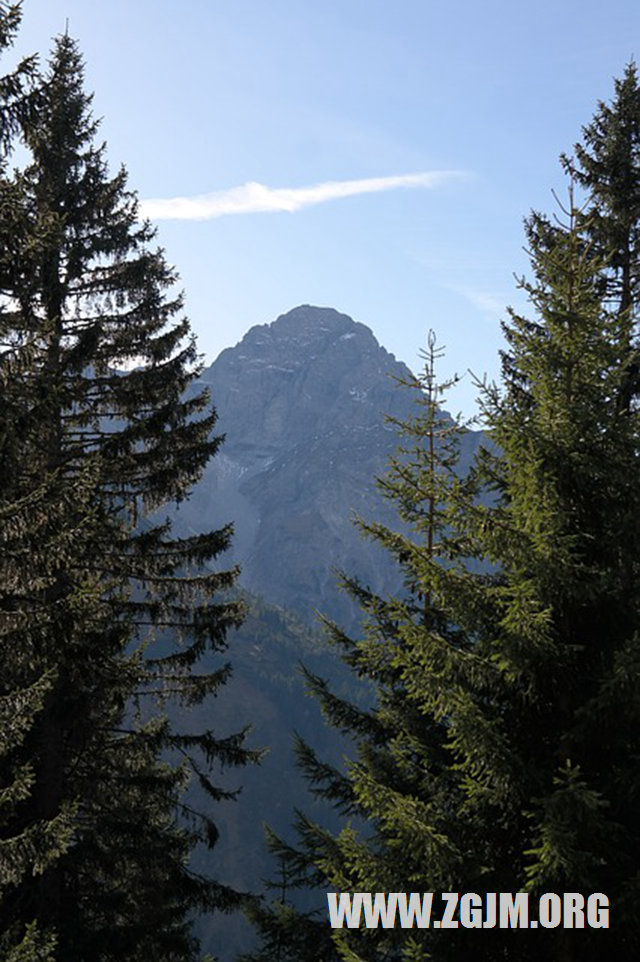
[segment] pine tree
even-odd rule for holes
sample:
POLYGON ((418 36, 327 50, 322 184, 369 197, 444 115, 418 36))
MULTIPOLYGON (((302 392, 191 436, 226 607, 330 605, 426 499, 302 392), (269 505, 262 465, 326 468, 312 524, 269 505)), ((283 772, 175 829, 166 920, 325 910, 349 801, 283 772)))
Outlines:
POLYGON ((533 278, 525 283, 534 317, 511 313, 504 327, 503 386, 484 388, 484 414, 490 441, 466 480, 455 476, 455 455, 435 443, 438 431, 449 431, 436 406, 432 359, 420 384, 423 415, 403 428, 416 443, 395 462, 385 486, 409 532, 366 523, 365 531, 392 553, 405 575, 405 595, 381 599, 351 578, 345 584, 364 611, 363 639, 349 640, 335 625, 330 629, 349 666, 376 685, 376 706, 367 712, 337 698, 320 678, 309 679, 332 725, 352 735, 358 749, 344 780, 309 755, 306 768, 312 785, 359 818, 335 837, 310 823, 301 826, 299 849, 290 858, 317 870, 329 891, 374 892, 530 892, 533 904, 543 892, 605 893, 612 902, 610 930, 536 929, 508 936, 504 931, 365 929, 333 933, 338 954, 343 960, 424 959, 597 960, 607 951, 621 958, 634 958, 640 944, 637 910, 640 844, 637 820, 640 729, 640 615, 637 586, 640 571, 639 430, 634 406, 619 403, 628 378, 634 319, 628 309, 612 309, 605 279, 611 264, 595 246, 588 208, 577 210, 571 192, 566 224, 549 231, 537 216, 527 226, 533 278), (478 500, 482 489, 492 500, 478 500))
POLYGON ((190 931, 192 912, 229 908, 237 898, 227 887, 190 871, 187 857, 198 840, 213 847, 218 831, 209 815, 190 810, 182 796, 189 771, 214 801, 230 796, 210 779, 213 764, 242 765, 256 755, 243 749, 243 732, 220 737, 213 732, 181 733, 152 706, 171 695, 183 704, 199 703, 228 679, 228 665, 199 675, 194 669, 204 653, 224 651, 226 631, 241 622, 242 607, 227 597, 237 572, 221 568, 216 560, 229 544, 231 528, 182 539, 173 538, 165 506, 184 497, 220 444, 208 395, 194 387, 200 366, 180 296, 171 294, 177 277, 153 242, 151 225, 138 222, 135 195, 127 189, 124 169, 110 177, 83 85, 82 61, 75 42, 66 35, 57 40, 36 113, 24 126, 31 162, 2 187, 16 202, 15 231, 4 231, 2 263, 4 404, 14 418, 5 445, 3 504, 28 504, 42 490, 49 517, 46 543, 57 546, 44 560, 34 548, 8 555, 17 580, 27 591, 11 601, 20 617, 42 610, 45 614, 23 639, 13 629, 13 664, 6 678, 8 699, 23 691, 23 741, 13 738, 7 757, 16 772, 28 773, 29 792, 17 797, 5 830, 9 834, 71 818, 72 834, 35 878, 16 877, 1 895, 0 923, 37 938, 28 926, 36 919, 42 932, 55 934, 57 958, 66 960, 183 960, 197 958, 197 944, 190 931))

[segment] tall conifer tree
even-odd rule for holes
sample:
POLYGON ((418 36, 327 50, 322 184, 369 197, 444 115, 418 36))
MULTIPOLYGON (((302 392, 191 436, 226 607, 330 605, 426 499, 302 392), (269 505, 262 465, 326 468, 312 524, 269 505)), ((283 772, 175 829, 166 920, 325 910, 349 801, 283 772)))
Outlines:
POLYGON ((187 868, 189 852, 199 839, 213 846, 218 832, 209 815, 190 811, 181 797, 190 770, 213 800, 229 796, 209 777, 212 764, 243 764, 252 756, 242 747, 243 734, 179 733, 150 707, 158 696, 198 703, 227 679, 228 668, 198 675, 194 669, 205 651, 224 651, 226 631, 241 621, 241 607, 226 597, 236 573, 213 564, 229 543, 230 528, 177 540, 159 511, 185 495, 219 445, 208 395, 193 388, 199 361, 180 297, 170 294, 177 277, 153 242, 152 227, 138 221, 135 195, 127 190, 124 170, 110 177, 83 85, 82 62, 74 41, 66 35, 57 40, 36 113, 24 126, 31 162, 2 188, 20 204, 19 230, 3 236, 2 289, 4 296, 2 370, 19 376, 3 378, 4 404, 21 419, 8 438, 4 504, 30 505, 37 520, 39 491, 49 512, 48 543, 57 547, 43 560, 37 551, 10 554, 21 587, 11 603, 21 613, 45 612, 21 638, 19 624, 13 629, 11 671, 3 676, 9 700, 22 690, 23 742, 16 737, 7 756, 15 772, 28 772, 29 790, 14 799, 5 831, 10 835, 72 820, 55 853, 34 877, 15 876, 1 894, 0 921, 33 940, 32 921, 56 936, 59 960, 185 960, 197 957, 197 944, 191 933, 192 912, 232 906, 235 893, 187 868))
MULTIPOLYGON (((49 868, 67 848, 73 827, 69 807, 62 808, 51 818, 24 822, 16 813, 31 797, 35 769, 24 748, 53 681, 53 673, 46 671, 34 656, 33 639, 52 616, 52 607, 43 603, 42 590, 59 556, 74 534, 65 528, 65 510, 69 501, 53 477, 41 478, 39 487, 23 498, 16 494, 16 455, 28 415, 26 397, 18 404, 11 391, 12 383, 24 375, 29 346, 12 344, 9 306, 3 297, 0 303, 0 753, 0 898, 15 885, 28 884, 31 878, 49 868)), ((15 256, 17 239, 28 229, 22 200, 5 175, 16 136, 33 115, 39 99, 35 56, 23 59, 13 72, 0 78, 0 290, 4 290, 5 269, 15 256)), ((0 934, 0 954, 10 962, 50 962, 56 938, 39 930, 35 920, 25 929, 19 920, 8 920, 0 934)), ((0 8, 0 51, 12 45, 20 20, 20 4, 1 3, 0 8)), ((82 494, 74 486, 73 497, 77 500, 82 494)))
POLYGON ((359 749, 345 782, 307 753, 306 768, 313 786, 369 823, 368 830, 349 825, 336 837, 303 820, 298 852, 288 852, 291 866, 314 870, 332 891, 529 892, 535 919, 538 896, 546 892, 604 893, 611 901, 610 929, 537 928, 510 935, 499 928, 407 931, 384 928, 333 933, 337 954, 343 960, 424 959, 600 960, 605 952, 632 959, 640 947, 637 801, 640 790, 640 611, 638 588, 640 573, 640 429, 628 379, 636 348, 633 292, 601 226, 604 208, 596 190, 592 203, 578 210, 571 191, 564 227, 535 216, 527 223, 532 276, 525 284, 532 316, 512 312, 504 327, 503 384, 483 391, 485 422, 494 449, 485 448, 467 481, 456 478, 445 450, 432 444, 438 419, 429 370, 423 384, 427 416, 405 427, 416 439, 415 455, 398 459, 385 486, 411 532, 403 535, 371 523, 364 530, 390 550, 405 573, 406 594, 399 598, 379 598, 351 579, 346 587, 364 609, 363 640, 349 640, 334 626, 331 632, 355 671, 375 683, 378 703, 370 713, 339 700, 320 679, 309 679, 331 723, 352 735, 359 749), (478 500, 481 488, 494 500, 478 500))

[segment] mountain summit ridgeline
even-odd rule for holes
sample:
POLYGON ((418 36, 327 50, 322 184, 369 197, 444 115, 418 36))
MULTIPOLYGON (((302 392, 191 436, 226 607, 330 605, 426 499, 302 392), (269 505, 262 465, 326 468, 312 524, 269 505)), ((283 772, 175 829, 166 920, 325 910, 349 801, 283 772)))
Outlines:
POLYGON ((387 558, 362 537, 351 521, 354 513, 393 524, 393 515, 374 485, 398 443, 395 431, 385 420, 385 415, 403 418, 411 414, 414 393, 399 386, 398 380, 410 377, 409 369, 380 345, 369 328, 332 309, 305 305, 295 308, 269 324, 252 327, 237 346, 225 350, 203 374, 219 414, 219 429, 227 436, 220 454, 210 465, 187 505, 179 510, 183 523, 196 530, 205 522, 219 524, 232 519, 235 527, 234 552, 243 570, 242 581, 247 588, 312 620, 317 609, 348 622, 354 613, 336 589, 336 567, 354 571, 378 590, 397 589, 387 558))

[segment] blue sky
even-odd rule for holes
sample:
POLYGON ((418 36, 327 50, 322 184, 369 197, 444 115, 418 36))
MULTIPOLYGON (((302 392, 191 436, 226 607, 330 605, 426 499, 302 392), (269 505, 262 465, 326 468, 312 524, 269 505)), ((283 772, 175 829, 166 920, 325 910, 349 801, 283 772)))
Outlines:
MULTIPOLYGON (((189 316, 207 361, 238 341, 251 325, 268 321, 302 302, 332 306, 369 325, 385 347, 415 368, 429 328, 434 328, 448 352, 442 371, 497 376, 501 318, 507 304, 523 305, 513 276, 527 271, 521 220, 531 208, 553 210, 551 188, 564 189, 557 156, 568 151, 631 57, 640 56, 640 4, 635 0, 545 0, 523 3, 516 0, 322 0, 115 0, 97 5, 83 0, 26 0, 18 51, 46 54, 53 36, 66 28, 79 40, 113 168, 123 161, 147 212, 158 225, 160 241, 182 276, 189 316)), ((473 414, 475 390, 467 375, 449 406, 473 414)))

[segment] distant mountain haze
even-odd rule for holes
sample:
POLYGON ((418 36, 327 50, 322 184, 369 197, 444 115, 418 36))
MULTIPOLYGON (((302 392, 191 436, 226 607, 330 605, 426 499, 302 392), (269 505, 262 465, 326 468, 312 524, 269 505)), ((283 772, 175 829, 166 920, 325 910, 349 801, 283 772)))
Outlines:
MULTIPOLYGON (((230 637, 229 657, 234 675, 215 701, 209 701, 185 717, 185 723, 205 721, 222 737, 244 723, 252 725, 251 746, 271 749, 260 766, 229 773, 228 787, 244 786, 238 801, 225 803, 212 812, 220 828, 220 840, 212 853, 201 853, 202 862, 212 859, 211 873, 240 890, 254 890, 275 871, 263 846, 263 822, 285 835, 290 832, 294 807, 322 816, 323 806, 309 799, 305 783, 295 769, 291 745, 296 730, 318 749, 320 756, 339 766, 346 747, 335 730, 324 726, 316 703, 306 695, 297 667, 300 660, 325 677, 350 701, 368 700, 370 692, 341 665, 320 634, 316 612, 327 615, 351 632, 358 632, 360 613, 337 589, 336 569, 342 569, 383 593, 401 591, 401 577, 385 553, 364 539, 352 521, 354 514, 397 526, 395 511, 382 498, 375 484, 400 442, 386 415, 401 419, 414 414, 415 393, 397 382, 410 376, 409 368, 380 346, 369 328, 332 309, 305 305, 293 309, 271 323, 252 327, 239 344, 222 352, 201 378, 210 387, 225 442, 191 495, 175 513, 176 533, 205 531, 231 521, 235 530, 232 549, 220 561, 225 566, 238 561, 251 613, 244 626, 230 637)), ((229 962, 252 942, 252 931, 241 916, 199 920, 204 949, 229 962)), ((481 435, 470 432, 463 441, 462 464, 468 463, 481 435)), ((208 806, 196 784, 193 789, 195 805, 208 806)))
MULTIPOLYGON (((377 590, 396 591, 401 585, 396 571, 379 549, 364 540, 352 522, 353 514, 395 525, 395 513, 379 495, 374 480, 383 473, 399 441, 395 429, 385 422, 385 415, 401 418, 411 416, 416 393, 400 386, 397 380, 411 376, 408 367, 379 345, 370 328, 333 309, 304 305, 283 314, 272 323, 252 327, 239 344, 222 352, 201 378, 210 386, 225 443, 178 516, 179 523, 197 531, 232 520, 235 530, 233 556, 242 566, 241 584, 272 602, 289 607, 309 622, 317 610, 353 625, 357 614, 337 590, 335 568, 357 574, 377 590)), ((474 449, 478 435, 469 434, 469 447, 474 449)))

